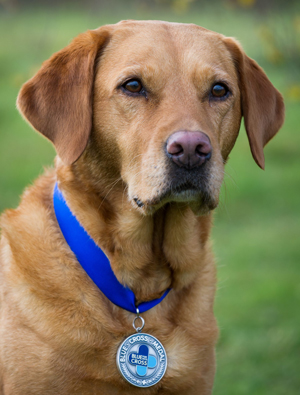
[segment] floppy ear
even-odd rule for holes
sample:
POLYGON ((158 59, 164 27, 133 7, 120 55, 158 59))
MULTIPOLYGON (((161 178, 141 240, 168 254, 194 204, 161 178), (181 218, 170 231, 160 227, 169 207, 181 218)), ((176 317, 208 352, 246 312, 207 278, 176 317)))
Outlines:
POLYGON ((259 166, 263 169, 265 164, 263 148, 268 142, 278 131, 282 125, 284 120, 284 105, 282 96, 271 83, 261 67, 253 60, 246 55, 238 43, 233 38, 224 38, 224 42, 231 55, 236 67, 239 79, 239 85, 241 93, 242 113, 244 117, 244 122, 253 158, 259 166))
POLYGON ((94 78, 95 62, 98 54, 109 38, 109 30, 107 26, 93 31, 88 31, 78 36, 66 47, 53 55, 50 59, 45 62, 35 76, 23 85, 17 98, 17 107, 26 120, 38 131, 52 141, 58 154, 66 164, 71 164, 79 158, 86 146, 92 126, 92 98, 94 78))

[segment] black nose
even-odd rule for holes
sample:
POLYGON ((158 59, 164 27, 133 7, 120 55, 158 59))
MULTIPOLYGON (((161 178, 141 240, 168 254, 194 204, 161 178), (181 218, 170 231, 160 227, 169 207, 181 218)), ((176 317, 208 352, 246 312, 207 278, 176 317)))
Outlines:
POLYGON ((212 152, 212 148, 209 137, 202 132, 198 131, 177 131, 170 136, 167 141, 166 150, 168 155, 178 166, 183 167, 187 169, 191 169, 202 165, 211 158, 212 152))

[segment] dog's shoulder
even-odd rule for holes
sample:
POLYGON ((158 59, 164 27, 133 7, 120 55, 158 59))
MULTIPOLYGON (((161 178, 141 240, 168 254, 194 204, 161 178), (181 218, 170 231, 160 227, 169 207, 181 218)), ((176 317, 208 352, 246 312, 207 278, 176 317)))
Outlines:
POLYGON ((3 213, 0 224, 2 232, 2 237, 7 240, 12 250, 16 252, 20 249, 23 253, 34 248, 36 242, 44 238, 44 243, 46 234, 50 232, 55 226, 52 199, 52 193, 55 181, 55 173, 53 169, 45 171, 45 174, 39 177, 32 186, 26 188, 21 198, 20 205, 15 209, 8 210, 3 213))
POLYGON ((54 170, 47 170, 45 174, 38 178, 33 185, 27 188, 23 193, 20 204, 16 209, 5 211, 1 217, 1 234, 0 255, 2 275, 5 279, 4 283, 11 284, 10 289, 17 291, 20 284, 26 284, 31 287, 43 289, 47 282, 47 275, 54 261, 59 261, 60 257, 64 256, 68 256, 55 216, 53 208, 52 195, 56 177, 54 170), (46 276, 43 281, 44 274, 46 276))

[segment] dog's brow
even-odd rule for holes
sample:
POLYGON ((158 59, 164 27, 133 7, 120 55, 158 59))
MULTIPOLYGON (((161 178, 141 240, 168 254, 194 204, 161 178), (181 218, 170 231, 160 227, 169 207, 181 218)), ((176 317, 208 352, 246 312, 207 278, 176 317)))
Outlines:
POLYGON ((128 67, 122 70, 121 74, 117 77, 117 83, 118 85, 122 83, 127 79, 132 77, 136 77, 141 78, 143 74, 141 67, 136 66, 134 67, 128 67))
POLYGON ((210 65, 198 65, 200 66, 194 68, 193 77, 194 82, 201 82, 201 85, 204 81, 208 83, 221 82, 225 82, 228 86, 233 88, 235 76, 228 73, 222 69, 218 67, 214 67, 210 65))
POLYGON ((135 62, 135 64, 125 67, 118 76, 116 81, 117 85, 119 85, 128 79, 133 78, 139 78, 142 80, 148 80, 154 77, 158 74, 159 70, 157 70, 154 66, 153 68, 150 64, 144 65, 136 64, 135 62))

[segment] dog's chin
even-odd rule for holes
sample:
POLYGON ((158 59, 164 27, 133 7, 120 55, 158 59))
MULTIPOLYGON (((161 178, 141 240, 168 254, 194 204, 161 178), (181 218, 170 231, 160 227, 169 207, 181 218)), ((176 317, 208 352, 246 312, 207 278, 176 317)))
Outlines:
POLYGON ((206 192, 195 189, 184 189, 176 190, 177 189, 167 191, 151 199, 143 201, 137 197, 132 198, 132 202, 133 206, 139 210, 142 214, 147 215, 152 215, 158 210, 167 204, 172 203, 180 205, 180 207, 184 206, 188 207, 193 211, 196 216, 205 215, 217 207, 218 203, 218 199, 216 199, 212 196, 206 192))

